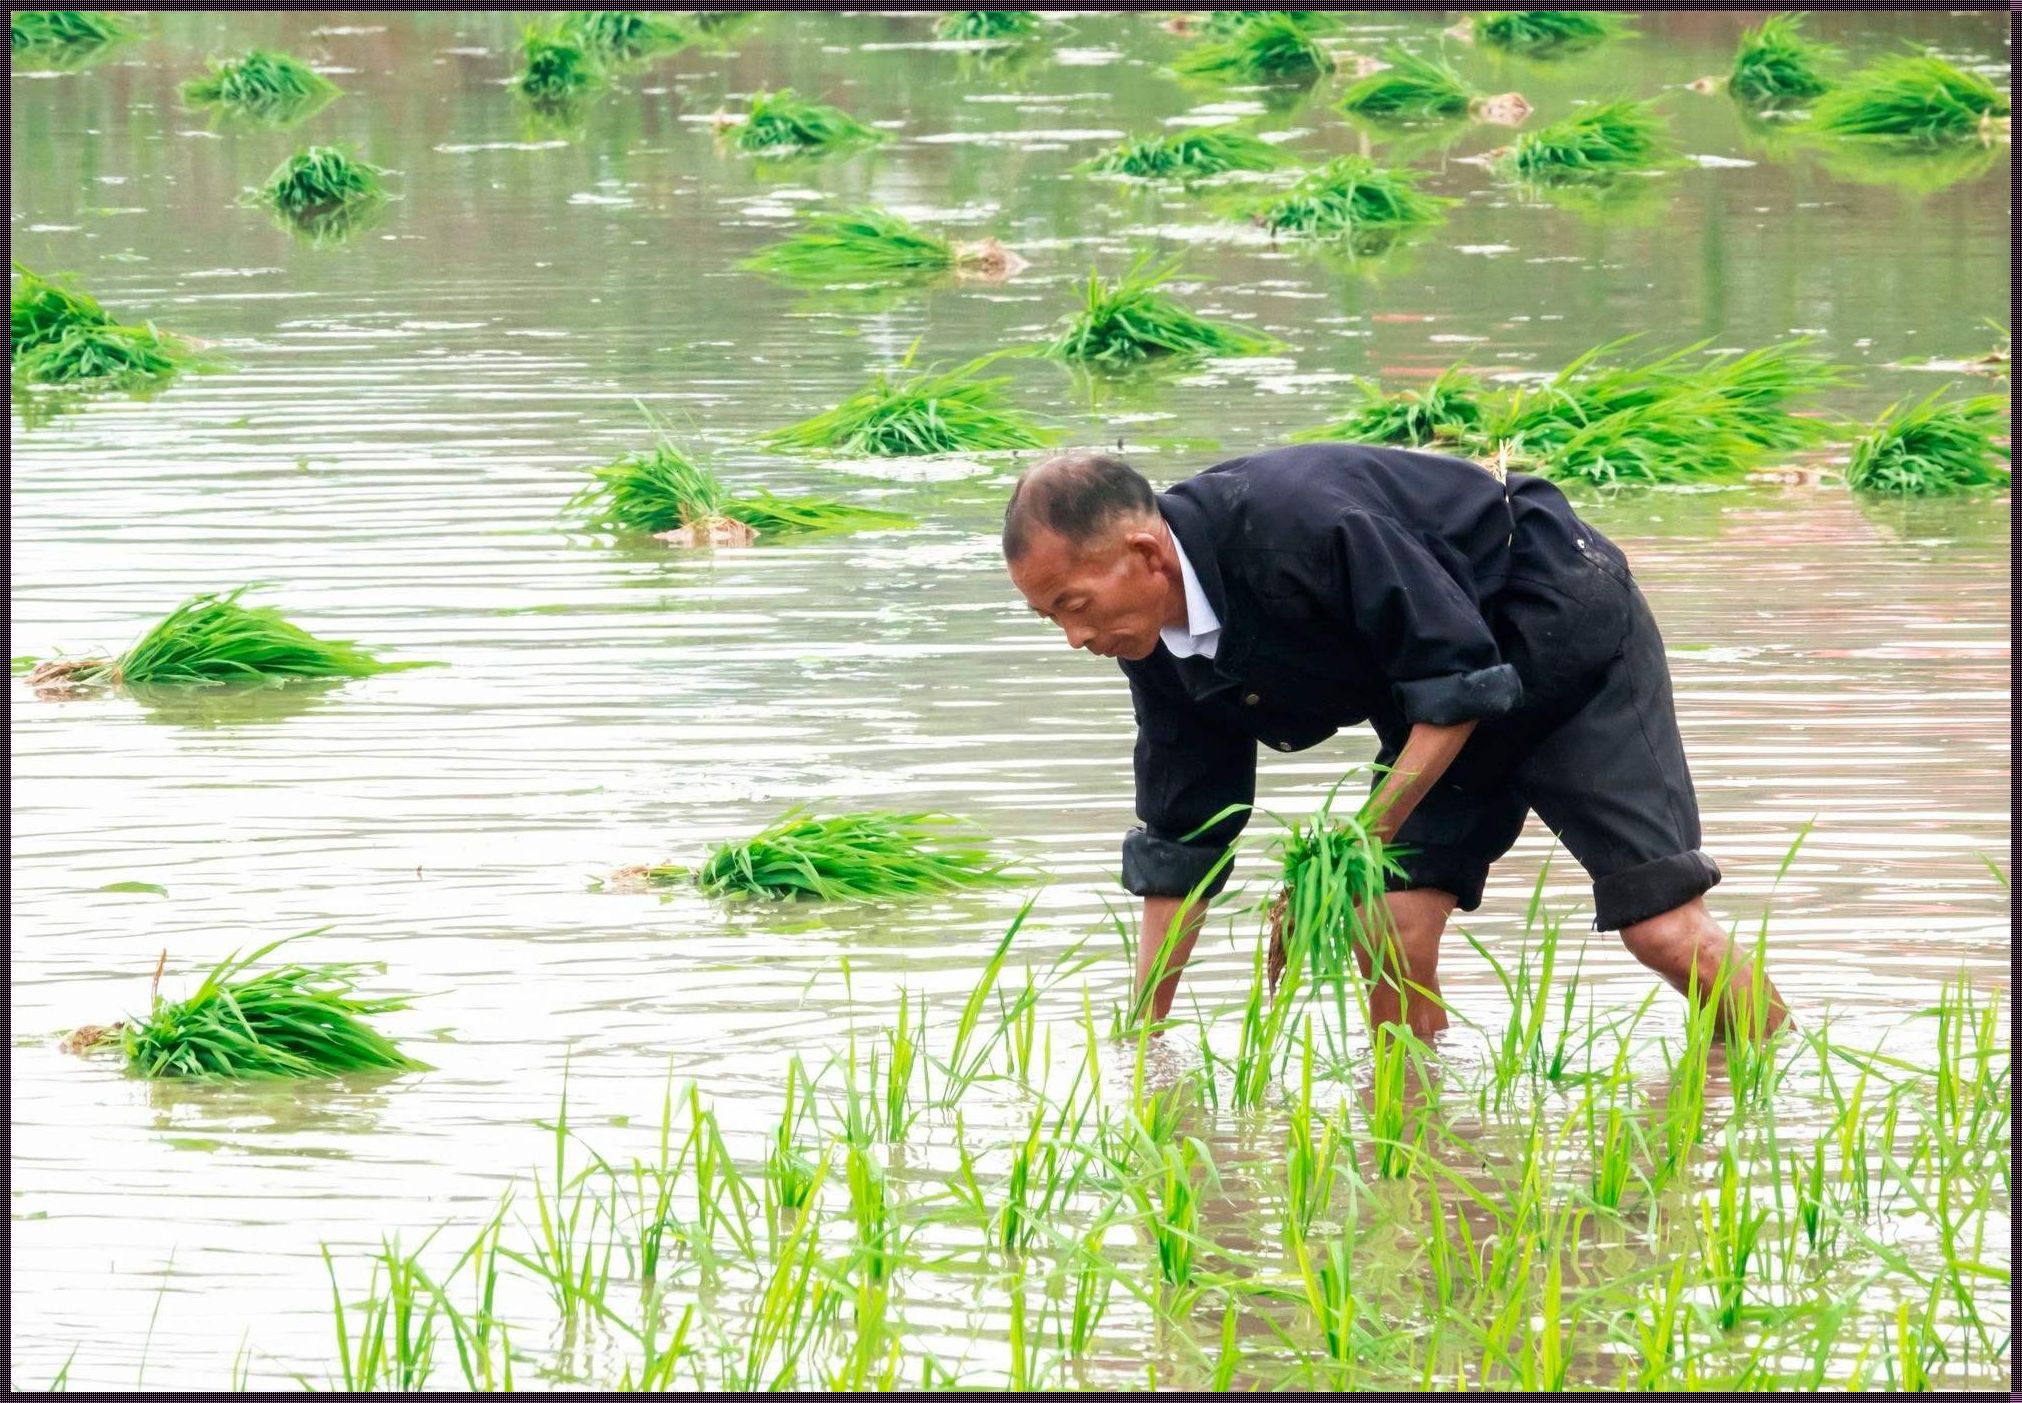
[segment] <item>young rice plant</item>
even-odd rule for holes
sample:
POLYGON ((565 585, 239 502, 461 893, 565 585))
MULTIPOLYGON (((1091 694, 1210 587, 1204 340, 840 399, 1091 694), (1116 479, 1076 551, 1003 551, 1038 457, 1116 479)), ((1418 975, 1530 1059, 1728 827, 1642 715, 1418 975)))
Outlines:
POLYGON ((1811 129, 1832 137, 1887 138, 1932 145, 1985 138, 2010 112, 2010 101, 1986 77, 1960 69, 1932 54, 1907 54, 1881 59, 1820 98, 1812 110, 1811 129))
POLYGON ((1141 258, 1123 277, 1107 285, 1093 271, 1085 284, 1083 306, 1047 349, 1047 354, 1064 361, 1107 369, 1125 368, 1158 358, 1261 354, 1277 345, 1269 338, 1233 325, 1206 320, 1191 312, 1161 288, 1177 271, 1177 261, 1153 269, 1141 258))
POLYGON ((1472 438, 1479 433, 1487 412, 1481 383, 1456 366, 1445 369, 1424 389, 1385 394, 1374 382, 1361 384, 1362 402, 1339 420, 1292 436, 1298 442, 1337 441, 1418 446, 1472 438))
POLYGON ((311 146, 284 161, 258 190, 256 200, 284 216, 307 217, 342 208, 374 203, 385 199, 384 170, 356 158, 342 148, 333 146, 311 146))
POLYGON ((1901 402, 1889 409, 1868 433, 1854 443, 1847 472, 1848 484, 1854 491, 1873 495, 1928 496, 1963 492, 2009 485, 2011 471, 1997 460, 2010 460, 2011 448, 1995 439, 2009 430, 2009 401, 1995 394, 1941 402, 1942 389, 1913 404, 1901 402))
POLYGON ((193 107, 217 107, 262 121, 279 123, 295 120, 338 95, 339 87, 291 55, 256 48, 233 60, 212 60, 207 73, 182 85, 182 101, 193 107))
POLYGON ((1399 230, 1438 221, 1450 199, 1424 194, 1415 187, 1420 176, 1415 170, 1382 168, 1363 156, 1340 156, 1303 176, 1289 191, 1253 206, 1251 218, 1273 234, 1320 240, 1346 237, 1356 239, 1393 234, 1399 230))
POLYGON ((1188 179, 1213 176, 1234 170, 1261 171, 1282 167, 1292 159, 1286 152, 1256 136, 1231 126, 1188 129, 1164 135, 1128 139, 1088 163, 1089 170, 1144 179, 1188 179))
POLYGON ((1761 25, 1744 32, 1726 83, 1730 95, 1751 106, 1770 108, 1818 97, 1831 86, 1824 72, 1841 57, 1835 48, 1801 34, 1802 14, 1779 14, 1768 17, 1761 25))
MULTIPOLYGON (((810 816, 798 807, 750 839, 719 845, 693 873, 694 884, 711 897, 740 895, 768 899, 808 898, 849 902, 875 901, 998 883, 1005 880, 1008 865, 977 842, 973 829, 944 814, 871 811, 827 817, 810 816)), ((649 874, 662 881, 683 871, 664 867, 649 874)))
POLYGON ((1674 159, 1663 122, 1648 102, 1619 100, 1588 105, 1563 120, 1518 136, 1509 159, 1515 172, 1523 178, 1544 181, 1602 177, 1660 167, 1674 159))
POLYGON ((844 146, 883 140, 883 134, 865 125, 835 106, 801 100, 790 88, 772 92, 761 92, 752 98, 747 118, 737 129, 736 144, 742 150, 753 153, 820 152, 844 146))
POLYGON ((1315 40, 1309 27, 1283 12, 1261 11, 1222 38, 1205 44, 1181 58, 1177 66, 1180 72, 1238 82, 1308 82, 1336 68, 1330 53, 1315 40))
POLYGON ((801 231, 761 250, 742 265, 748 269, 800 282, 827 282, 854 277, 902 278, 932 276, 959 270, 994 275, 1011 271, 1019 260, 994 239, 971 242, 948 240, 893 213, 869 205, 836 212, 816 212, 805 217, 801 231))
POLYGON ((1533 56, 1552 56, 1576 51, 1628 33, 1619 15, 1598 11, 1536 11, 1532 12, 1483 12, 1473 18, 1475 38, 1487 45, 1533 56))
POLYGON ((1040 447, 1043 442, 1039 429, 1004 403, 1002 391, 1009 377, 976 378, 976 373, 993 358, 987 357, 947 370, 909 372, 915 345, 893 375, 883 372, 836 408, 767 435, 765 441, 774 448, 821 450, 862 456, 909 456, 1040 447))

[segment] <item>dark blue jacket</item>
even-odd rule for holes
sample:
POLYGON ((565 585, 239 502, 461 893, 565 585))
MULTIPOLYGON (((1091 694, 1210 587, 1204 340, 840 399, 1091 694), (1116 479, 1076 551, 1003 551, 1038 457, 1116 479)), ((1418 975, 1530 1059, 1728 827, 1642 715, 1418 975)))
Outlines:
MULTIPOLYGON (((1220 463, 1158 495, 1158 507, 1186 554, 1222 626, 1215 658, 1176 659, 1162 644, 1144 660, 1122 662, 1136 710, 1136 812, 1142 823, 1123 842, 1123 883, 1138 895, 1184 895, 1212 867, 1248 817, 1239 813, 1196 835, 1222 808, 1253 802, 1257 743, 1297 752, 1366 720, 1393 756, 1415 722, 1442 724, 1530 715, 1573 706, 1596 684, 1620 630, 1598 626, 1616 610, 1628 566, 1616 547, 1579 519, 1561 492, 1543 479, 1511 473, 1506 483, 1475 463, 1421 451, 1322 442, 1276 449, 1220 463)), ((1493 726, 1470 736, 1469 751, 1496 744, 1493 726)))

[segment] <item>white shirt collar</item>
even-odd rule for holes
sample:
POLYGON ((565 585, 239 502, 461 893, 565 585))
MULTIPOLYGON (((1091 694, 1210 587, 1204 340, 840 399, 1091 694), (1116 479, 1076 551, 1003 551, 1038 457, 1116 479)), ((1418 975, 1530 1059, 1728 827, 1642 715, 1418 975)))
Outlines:
POLYGON ((1197 655, 1210 659, 1215 656, 1219 641, 1220 623, 1175 532, 1168 527, 1182 577, 1187 609, 1187 621, 1184 627, 1169 626, 1161 628, 1161 640, 1174 657, 1183 658, 1197 655))

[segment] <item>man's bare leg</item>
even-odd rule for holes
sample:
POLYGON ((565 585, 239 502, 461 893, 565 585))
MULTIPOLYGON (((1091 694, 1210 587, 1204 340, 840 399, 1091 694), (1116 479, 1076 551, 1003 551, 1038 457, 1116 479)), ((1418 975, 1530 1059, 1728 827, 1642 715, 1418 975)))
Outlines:
POLYGON ((1754 974, 1748 961, 1710 914, 1702 897, 1696 897, 1675 909, 1622 929, 1621 937, 1630 954, 1680 992, 1689 993, 1695 982, 1702 1002, 1715 986, 1727 958, 1733 962, 1716 1027, 1723 1033, 1738 1020, 1739 1028, 1751 1036, 1759 1018, 1766 1034, 1774 1034, 1788 1018, 1788 1009, 1765 974, 1760 982, 1767 1011, 1754 1009, 1754 974))
MULTIPOLYGON (((1146 1021, 1156 1025, 1167 1017, 1207 912, 1208 904, 1204 899, 1189 909, 1177 941, 1169 955, 1157 987, 1145 1012, 1146 1021)), ((1145 899, 1143 918, 1139 932, 1135 989, 1141 1008, 1143 1003, 1143 991, 1155 976, 1154 967, 1184 898, 1175 897, 1149 897, 1145 899)))
POLYGON ((1430 887, 1390 892, 1385 897, 1391 929, 1388 953, 1384 956, 1381 977, 1373 975, 1369 952, 1358 945, 1357 956, 1369 989, 1369 1015, 1372 1026, 1401 1023, 1422 1040, 1449 1026, 1437 979, 1437 962, 1443 929, 1458 900, 1453 894, 1430 887))

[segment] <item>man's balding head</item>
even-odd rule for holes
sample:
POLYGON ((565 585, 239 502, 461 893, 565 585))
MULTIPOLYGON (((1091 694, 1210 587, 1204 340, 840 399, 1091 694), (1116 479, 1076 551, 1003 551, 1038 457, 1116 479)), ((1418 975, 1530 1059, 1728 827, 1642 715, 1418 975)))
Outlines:
POLYGON ((1160 628, 1185 619, 1184 591, 1175 550, 1148 482, 1119 457, 1080 450, 1051 457, 1019 477, 1004 515, 1003 550, 1013 581, 1034 611, 1060 627, 1072 646, 1110 657, 1142 659, 1158 646, 1160 628))
POLYGON ((1151 486, 1142 475, 1120 458, 1099 452, 1078 450, 1050 457, 1023 473, 1014 486, 1005 513, 1002 541, 1006 561, 1015 563, 1029 549, 1036 534, 1043 531, 1058 535, 1071 547, 1080 551, 1121 525, 1156 522, 1158 516, 1151 486))

